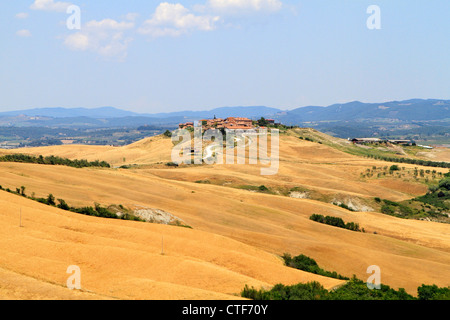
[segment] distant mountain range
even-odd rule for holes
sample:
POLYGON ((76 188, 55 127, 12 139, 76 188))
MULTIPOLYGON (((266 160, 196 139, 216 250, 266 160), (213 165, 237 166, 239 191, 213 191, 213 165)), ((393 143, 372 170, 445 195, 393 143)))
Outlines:
POLYGON ((123 110, 112 107, 105 107, 89 109, 85 108, 40 108, 24 110, 4 112, 0 112, 0 117, 16 117, 20 116, 54 118, 74 118, 81 117, 99 119, 108 119, 130 117, 147 117, 160 119, 179 118, 204 118, 216 116, 219 117, 229 117, 231 116, 252 118, 267 115, 272 115, 282 110, 261 106, 253 106, 251 107, 228 107, 218 108, 208 111, 182 111, 167 113, 158 113, 154 114, 142 113, 137 113, 123 110))
POLYGON ((226 107, 218 108, 207 111, 186 111, 166 113, 151 114, 147 116, 159 118, 176 117, 181 117, 190 119, 194 119, 213 118, 215 115, 217 118, 236 117, 244 117, 256 119, 257 118, 272 116, 282 112, 282 110, 263 106, 251 106, 247 107, 238 106, 234 107, 226 107))
POLYGON ((102 107, 100 108, 89 109, 87 108, 39 108, 24 110, 4 112, 0 112, 0 117, 15 117, 23 115, 31 117, 39 117, 62 118, 84 117, 91 118, 103 118, 107 119, 112 118, 116 118, 129 116, 133 116, 137 115, 136 113, 115 108, 111 107, 102 107))
POLYGON ((341 104, 335 104, 327 107, 313 106, 303 107, 292 110, 284 110, 262 106, 240 107, 228 107, 218 108, 207 111, 181 111, 165 113, 147 114, 141 114, 110 107, 104 107, 92 109, 82 108, 44 108, 4 112, 0 112, 0 126, 82 126, 93 127, 138 126, 146 124, 153 125, 176 125, 181 122, 217 117, 222 118, 233 116, 257 119, 261 117, 271 118, 288 125, 299 125, 310 122, 391 120, 410 122, 411 121, 428 121, 450 119, 450 100, 424 99, 414 99, 410 100, 377 103, 365 103, 357 101, 341 104))
POLYGON ((350 121, 361 120, 390 119, 404 121, 424 121, 450 119, 450 100, 439 100, 431 99, 427 100, 417 99, 398 101, 379 103, 365 103, 357 101, 341 104, 336 104, 326 107, 320 107, 314 106, 298 108, 287 112, 286 114, 277 118, 293 124, 297 123, 317 121, 350 121))

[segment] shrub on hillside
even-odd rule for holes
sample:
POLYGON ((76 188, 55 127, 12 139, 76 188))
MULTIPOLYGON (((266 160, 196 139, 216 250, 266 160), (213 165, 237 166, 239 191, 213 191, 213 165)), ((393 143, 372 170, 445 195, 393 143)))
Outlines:
POLYGON ((439 183, 439 188, 446 189, 446 190, 450 190, 450 178, 446 178, 442 180, 439 183))
POLYGON ((0 156, 0 162, 9 162, 30 163, 48 165, 61 165, 73 167, 77 168, 90 167, 101 167, 110 168, 110 164, 104 161, 97 160, 90 162, 86 160, 77 160, 79 159, 71 160, 66 158, 62 158, 57 156, 50 156, 44 157, 41 155, 38 157, 30 155, 20 154, 11 154, 7 155, 0 156))
MULTIPOLYGON (((393 289, 386 285, 381 285, 381 288, 372 290, 367 287, 368 284, 354 277, 344 285, 336 289, 328 291, 318 282, 309 282, 305 284, 298 284, 290 286, 286 286, 281 284, 277 284, 270 290, 250 288, 247 285, 241 293, 242 297, 257 300, 414 300, 415 298, 407 293, 402 287, 398 290, 393 289)), ((425 296, 434 297, 433 292, 425 296)))
POLYGON ((352 222, 350 222, 345 225, 345 229, 347 229, 353 231, 360 231, 360 229, 359 224, 352 222))
POLYGON ((270 291, 261 290, 257 290, 253 288, 245 287, 241 294, 242 297, 254 300, 322 300, 326 298, 328 292, 320 283, 316 282, 309 282, 304 284, 302 283, 290 286, 286 286, 282 284, 278 284, 273 287, 270 291))
POLYGON ((331 272, 321 269, 315 260, 302 254, 298 256, 292 258, 290 254, 285 253, 282 257, 285 261, 285 265, 293 268, 312 273, 332 278, 344 280, 348 280, 348 278, 344 276, 340 275, 335 272, 331 272))
POLYGON ((166 163, 166 166, 173 167, 178 167, 179 165, 177 163, 173 162, 170 162, 166 163))
POLYGON ((46 200, 46 203, 49 205, 54 206, 56 205, 55 201, 55 197, 51 194, 49 194, 46 200))
POLYGON ((438 286, 434 285, 430 286, 431 285, 425 285, 423 284, 422 286, 418 288, 418 299, 421 300, 450 300, 450 287, 446 287, 440 288, 438 286))
POLYGON ((343 203, 338 204, 336 203, 332 203, 335 205, 350 211, 353 211, 354 213, 355 210, 351 208, 347 205, 343 203))
POLYGON ((346 229, 353 231, 361 231, 360 228, 359 224, 353 222, 345 223, 341 218, 329 216, 324 217, 323 215, 315 214, 314 214, 310 216, 310 220, 312 220, 321 223, 333 226, 346 229))
POLYGON ((399 171, 400 169, 398 165, 392 165, 389 170, 390 171, 399 171))
POLYGON ((171 138, 172 136, 172 132, 168 130, 166 130, 163 135, 166 137, 171 138))
POLYGON ((315 221, 320 223, 324 223, 325 219, 326 218, 322 215, 318 214, 314 214, 310 216, 310 220, 315 221))
POLYGON ((62 199, 58 199, 59 205, 58 203, 57 207, 63 210, 68 210, 66 211, 70 210, 70 209, 69 205, 65 202, 66 201, 62 199))

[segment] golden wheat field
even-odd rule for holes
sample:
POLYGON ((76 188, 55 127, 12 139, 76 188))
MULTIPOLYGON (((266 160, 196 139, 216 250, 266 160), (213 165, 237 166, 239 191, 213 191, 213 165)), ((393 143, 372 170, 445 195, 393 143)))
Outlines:
POLYGON ((164 210, 182 219, 190 228, 90 217, 64 211, 0 190, 0 298, 20 299, 236 299, 245 285, 268 288, 278 283, 291 284, 317 280, 327 288, 336 287, 344 282, 285 267, 280 257, 283 253, 304 254, 316 260, 322 268, 350 277, 354 274, 364 280, 368 278, 367 268, 372 265, 380 266, 382 283, 398 288, 403 287, 412 295, 421 284, 450 285, 450 225, 436 222, 400 219, 369 210, 374 196, 395 201, 405 200, 425 193, 427 188, 424 184, 391 177, 380 179, 362 179, 360 174, 369 168, 385 166, 389 163, 353 156, 325 145, 300 140, 294 136, 280 135, 280 166, 277 176, 261 176, 259 165, 205 165, 170 168, 163 164, 171 160, 172 141, 160 136, 146 139, 125 147, 105 147, 72 145, 7 151, 2 152, 60 156, 74 159, 103 160, 112 164, 113 168, 77 168, 19 163, 0 163, 0 184, 5 188, 26 187, 27 194, 44 197, 50 193, 74 206, 92 206, 94 202, 106 205, 142 206, 164 210), (314 213, 334 216, 358 223, 366 232, 354 232, 317 223, 308 218, 314 213), (67 268, 70 264, 79 266, 82 273, 82 291, 66 289, 67 268), (331 204, 335 200, 353 201, 361 210, 352 212, 331 204), (262 186, 275 190, 270 194, 254 192, 244 186, 262 186), (139 165, 126 170, 118 167, 134 164, 139 165), (299 191, 288 195, 285 191, 294 189, 299 191))

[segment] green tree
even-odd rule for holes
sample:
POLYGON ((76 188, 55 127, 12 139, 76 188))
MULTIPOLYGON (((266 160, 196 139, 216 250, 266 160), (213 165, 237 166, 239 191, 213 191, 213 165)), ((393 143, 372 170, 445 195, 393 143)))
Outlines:
POLYGON ((392 171, 399 171, 400 169, 398 165, 392 165, 389 170, 392 171))
POLYGON ((56 205, 55 201, 55 197, 51 194, 49 194, 46 200, 46 202, 48 205, 52 205, 52 206, 56 205))
POLYGON ((257 121, 259 126, 265 127, 268 126, 269 123, 268 122, 264 117, 260 117, 262 118, 257 121))
POLYGON ((425 285, 423 284, 422 286, 418 288, 418 296, 419 300, 450 300, 450 287, 446 287, 440 288, 438 286, 434 285, 425 285))
POLYGON ((70 209, 69 205, 65 202, 66 201, 62 199, 58 199, 59 205, 58 203, 57 207, 64 210, 70 210, 70 209))
POLYGON ((450 190, 450 178, 446 178, 442 180, 441 180, 439 184, 439 188, 444 188, 442 189, 450 190))

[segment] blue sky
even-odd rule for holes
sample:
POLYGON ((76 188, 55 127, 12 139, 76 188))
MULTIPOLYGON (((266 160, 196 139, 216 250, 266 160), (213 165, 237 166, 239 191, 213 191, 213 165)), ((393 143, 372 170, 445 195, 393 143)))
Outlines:
POLYGON ((352 101, 377 102, 415 98, 450 99, 450 0, 423 1, 333 0, 198 0, 194 1, 90 0, 59 1, 55 0, 0 1, 0 36, 2 43, 0 54, 0 111, 47 107, 93 107, 110 106, 142 113, 211 109, 216 107, 261 105, 286 109, 310 105, 327 105, 352 101), (68 30, 66 20, 71 16, 65 11, 70 4, 80 7, 81 29, 68 30), (371 4, 380 7, 381 29, 368 29, 366 22, 371 15, 366 10, 371 4))

